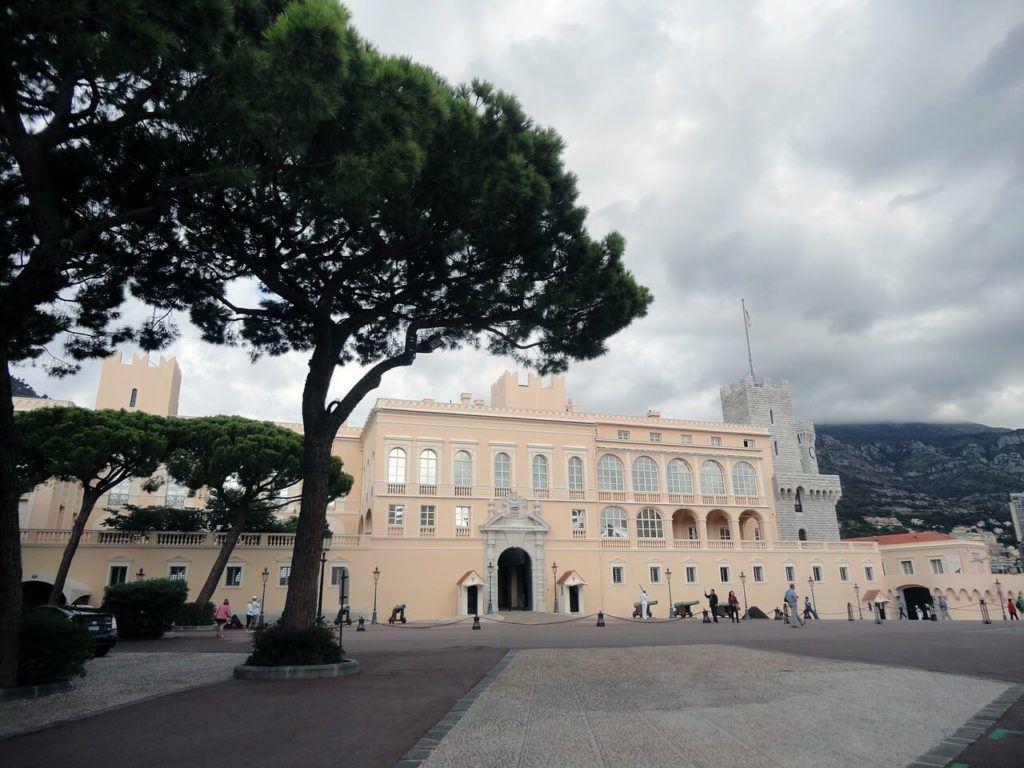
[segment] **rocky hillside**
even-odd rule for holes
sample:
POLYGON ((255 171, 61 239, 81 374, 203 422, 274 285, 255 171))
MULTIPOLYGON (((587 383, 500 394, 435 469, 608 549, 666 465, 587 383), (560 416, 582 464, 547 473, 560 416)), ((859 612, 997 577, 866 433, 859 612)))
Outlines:
MULTIPOLYGON (((896 517, 902 525, 888 528, 884 532, 928 529, 947 531, 957 525, 973 525, 985 520, 988 529, 1009 524, 1008 493, 1024 490, 1024 430, 1012 430, 976 424, 887 424, 817 425, 817 447, 821 472, 840 475, 844 491, 838 510, 843 536, 877 533, 881 530, 863 521, 864 516, 896 517)), ((999 537, 1009 544, 1010 536, 999 537)))

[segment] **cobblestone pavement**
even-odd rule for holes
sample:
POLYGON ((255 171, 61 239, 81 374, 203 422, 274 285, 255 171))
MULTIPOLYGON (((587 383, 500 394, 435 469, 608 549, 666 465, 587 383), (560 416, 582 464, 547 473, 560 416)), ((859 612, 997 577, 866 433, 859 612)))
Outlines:
POLYGON ((35 699, 0 703, 0 738, 38 729, 58 722, 80 718, 149 698, 229 679, 234 666, 244 660, 245 654, 227 653, 127 653, 121 652, 87 662, 86 677, 74 680, 75 688, 68 692, 35 699))
POLYGON ((942 741, 986 705, 1015 686, 994 681, 874 665, 831 661, 715 645, 676 647, 518 651, 488 689, 481 694, 423 764, 423 768, 553 766, 569 768, 657 766, 780 766, 784 768, 907 765, 942 741))

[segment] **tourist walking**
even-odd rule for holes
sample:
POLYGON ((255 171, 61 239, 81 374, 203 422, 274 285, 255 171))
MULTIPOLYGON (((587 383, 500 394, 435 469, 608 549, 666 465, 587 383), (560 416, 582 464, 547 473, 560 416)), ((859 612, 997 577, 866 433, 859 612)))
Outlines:
POLYGON ((220 639, 224 639, 224 628, 226 623, 231 620, 232 612, 229 601, 226 597, 221 605, 218 606, 215 613, 216 631, 216 636, 220 639))
POLYGON ((902 596, 897 596, 896 600, 896 604, 898 609, 898 619, 909 619, 904 602, 902 596))
POLYGON ((257 628, 258 621, 261 611, 261 606, 258 597, 254 595, 251 600, 247 605, 246 610, 246 630, 257 628))
POLYGON ((709 593, 705 593, 705 597, 708 601, 714 623, 718 623, 717 607, 719 602, 719 599, 714 589, 712 588, 709 593))
POLYGON ((1009 598, 1007 605, 1007 609, 1009 614, 1010 620, 1020 620, 1018 614, 1017 608, 1012 598, 1009 598))
POLYGON ((938 599, 938 603, 939 613, 940 617, 944 620, 950 620, 951 618, 948 611, 948 601, 944 595, 940 595, 938 599))
POLYGON ((805 622, 799 615, 798 606, 798 597, 795 589, 795 585, 791 583, 784 596, 784 601, 788 607, 790 618, 790 624, 794 629, 798 626, 804 626, 805 622))
POLYGON ((739 602, 733 590, 728 593, 727 603, 729 608, 729 613, 733 623, 739 623, 739 602))
POLYGON ((814 620, 820 620, 820 619, 809 597, 805 597, 803 616, 804 619, 809 619, 813 616, 814 620))

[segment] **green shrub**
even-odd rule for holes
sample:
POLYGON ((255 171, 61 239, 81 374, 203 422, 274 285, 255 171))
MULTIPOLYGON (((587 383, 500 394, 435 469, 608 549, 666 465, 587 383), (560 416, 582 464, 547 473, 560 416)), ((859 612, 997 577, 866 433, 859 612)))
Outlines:
POLYGON ((214 624, 215 607, 213 603, 209 602, 202 604, 192 602, 188 602, 183 604, 174 623, 179 626, 205 626, 214 624))
POLYGON ((313 665, 339 663, 342 658, 342 649, 330 630, 325 626, 319 624, 312 629, 302 630, 292 630, 276 624, 256 629, 253 652, 245 663, 254 666, 274 666, 313 665))
POLYGON ((125 639, 157 639, 168 629, 181 611, 188 594, 187 584, 183 580, 151 579, 108 586, 105 591, 103 608, 113 613, 117 619, 119 636, 125 639))
POLYGON ((26 613, 21 628, 18 685, 38 685, 85 675, 84 663, 92 657, 92 642, 87 629, 50 610, 37 610, 26 613))

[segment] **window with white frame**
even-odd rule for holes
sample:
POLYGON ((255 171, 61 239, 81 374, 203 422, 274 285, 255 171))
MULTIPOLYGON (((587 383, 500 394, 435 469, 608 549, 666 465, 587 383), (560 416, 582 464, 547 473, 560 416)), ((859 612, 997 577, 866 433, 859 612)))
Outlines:
POLYGON ((938 575, 944 575, 944 570, 943 563, 941 558, 930 559, 930 565, 932 573, 938 575))
POLYGON ((568 487, 571 490, 584 490, 583 461, 578 457, 574 456, 569 458, 568 462, 567 471, 568 487))
POLYGON ((455 486, 470 486, 472 483, 472 459, 468 451, 460 450, 455 453, 453 464, 453 478, 455 486))
POLYGON ((601 513, 601 538, 628 538, 627 519, 625 511, 618 507, 611 506, 603 509, 601 513))
POLYGON ((731 529, 727 526, 723 526, 719 528, 719 532, 720 540, 725 541, 731 540, 731 529))
POLYGON ((404 504, 392 504, 388 506, 388 526, 404 526, 404 504))
POLYGON ((723 583, 729 583, 731 575, 730 566, 724 565, 720 565, 719 568, 720 581, 723 583))
POLYGON ((549 488, 549 466, 547 458, 543 455, 535 455, 532 460, 532 489, 543 490, 549 488))
POLYGON ((511 461, 509 455, 503 452, 500 452, 494 456, 494 486, 500 488, 509 488, 511 475, 511 461))
POLYGON ((620 565, 614 565, 611 567, 612 581, 613 584, 624 584, 624 566, 620 565))
POLYGON ((815 582, 819 582, 822 581, 823 574, 821 565, 812 565, 812 577, 815 582))
POLYGON ((655 565, 651 565, 649 568, 649 582, 653 584, 660 583, 661 581, 661 570, 660 566, 655 565))
POLYGON ((743 448, 756 448, 756 441, 752 439, 743 439, 743 448))
POLYGON ((662 433, 658 432, 649 432, 649 441, 654 443, 658 443, 662 442, 662 433))
POLYGON ((697 566, 693 565, 685 565, 685 578, 687 583, 697 583, 698 574, 697 570, 697 566))
POLYGON ((733 469, 733 492, 735 495, 753 497, 757 495, 757 487, 755 471, 749 463, 741 461, 736 464, 733 469))
POLYGON ((419 478, 419 483, 425 485, 437 485, 437 471, 438 459, 437 452, 432 449, 424 449, 420 455, 419 478))
POLYGON ((434 528, 436 523, 436 507, 433 505, 421 505, 420 510, 420 527, 425 528, 434 528))
POLYGON ((283 587, 288 586, 290 576, 291 566, 289 565, 282 565, 278 567, 278 586, 283 587))
POLYGON ((752 568, 753 581, 756 583, 764 583, 764 567, 761 565, 753 565, 752 568))
POLYGON ((841 565, 838 567, 839 577, 841 582, 848 582, 849 578, 848 567, 845 565, 841 565))
POLYGON ((597 469, 598 490, 613 491, 622 491, 624 488, 624 472, 622 463, 616 456, 609 454, 605 454, 598 460, 597 469))
POLYGON ((243 570, 242 566, 236 566, 228 565, 225 570, 225 586, 230 587, 240 587, 242 583, 243 570))
POLYGON ((865 580, 869 582, 874 582, 874 567, 870 565, 864 565, 865 580))
POLYGON ((175 565, 171 564, 168 569, 168 579, 173 580, 186 580, 187 576, 187 565, 175 565))
POLYGON ((130 487, 131 479, 125 479, 112 488, 109 493, 108 500, 108 504, 112 506, 118 506, 127 504, 129 500, 130 487))
POLYGON ((337 587, 341 585, 342 576, 345 570, 346 570, 344 566, 332 566, 330 573, 330 586, 337 587))
POLYGON ((785 580, 792 583, 796 581, 795 567, 791 565, 785 565, 785 580))
POLYGON ((407 455, 404 449, 396 447, 390 450, 388 456, 388 483, 406 483, 406 465, 407 455))
POLYGON ((184 507, 187 496, 189 491, 188 487, 176 481, 172 478, 168 478, 166 486, 166 506, 176 508, 184 507))
POLYGON ((901 560, 900 562, 901 570, 904 575, 913 575, 914 569, 912 560, 901 560))
POLYGON ((626 441, 630 439, 630 430, 618 430, 617 435, 618 439, 626 441))
POLYGON ((108 571, 108 585, 114 585, 123 584, 127 582, 128 566, 126 565, 110 565, 108 571))
POLYGON ((455 529, 470 529, 470 506, 455 506, 455 529))
POLYGON ((692 473, 689 464, 680 459, 674 459, 669 462, 667 469, 667 485, 669 493, 686 494, 693 494, 692 473))
POLYGON ((637 516, 637 537, 647 539, 660 539, 664 537, 663 530, 663 522, 662 517, 658 511, 652 508, 645 508, 640 510, 637 516))
POLYGON ((586 529, 586 509, 571 509, 571 526, 573 531, 582 531, 586 529))
POLYGON ((659 489, 657 464, 651 458, 644 456, 640 456, 633 463, 632 469, 633 491, 640 493, 657 493, 659 489))
POLYGON ((681 437, 681 444, 686 445, 693 445, 693 439, 692 435, 687 434, 683 434, 681 437))
POLYGON ((710 494, 725 495, 725 490, 724 473, 722 467, 716 462, 708 460, 703 463, 701 470, 701 489, 704 494, 710 494))
POLYGON ((722 438, 719 436, 710 436, 710 445, 713 447, 722 447, 722 438))

